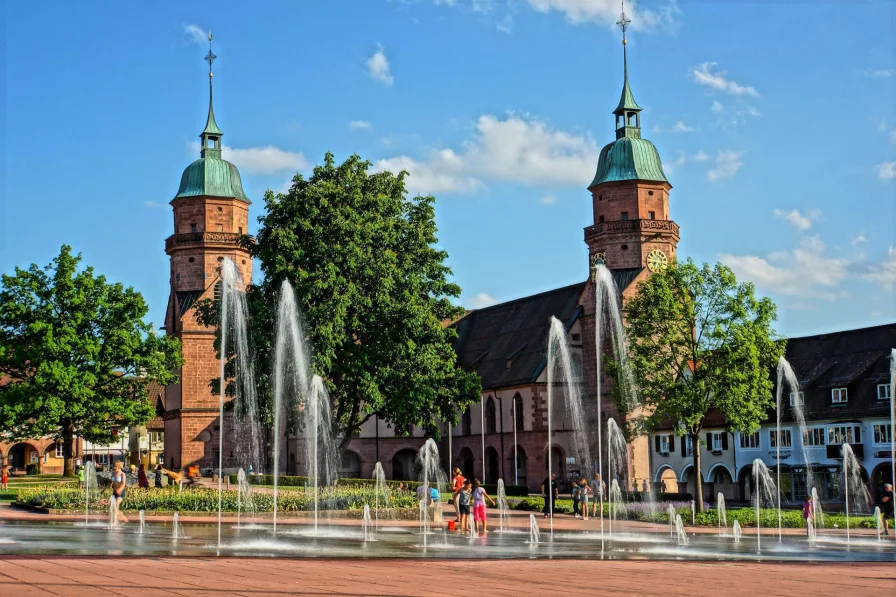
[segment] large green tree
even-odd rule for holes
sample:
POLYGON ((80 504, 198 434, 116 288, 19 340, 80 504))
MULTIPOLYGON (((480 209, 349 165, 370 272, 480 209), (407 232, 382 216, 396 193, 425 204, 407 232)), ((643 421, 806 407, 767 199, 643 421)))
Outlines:
POLYGON ((0 290, 0 372, 5 380, 0 385, 0 424, 4 436, 15 440, 50 435, 64 440, 65 475, 73 475, 73 438, 76 433, 94 441, 111 440, 115 426, 144 423, 156 413, 147 396, 147 385, 154 380, 164 384, 175 381, 174 369, 182 363, 179 341, 171 337, 154 335, 151 324, 143 322, 149 308, 139 293, 118 283, 109 283, 104 276, 96 276, 92 267, 80 268, 81 255, 73 256, 70 246, 63 246, 53 263, 42 269, 33 263, 28 269, 16 268, 14 275, 3 275, 0 290))
POLYGON ((672 421, 678 423, 677 434, 691 438, 696 482, 696 506, 702 512, 703 500, 700 437, 707 413, 714 408, 723 416, 730 430, 754 431, 773 403, 771 371, 785 346, 772 329, 777 309, 769 298, 756 298, 753 284, 738 282, 730 269, 722 264, 697 266, 690 260, 672 264, 639 284, 636 295, 626 304, 625 313, 629 343, 629 359, 639 387, 644 409, 639 421, 642 432, 651 429, 661 422, 672 421))
MULTIPOLYGON (((399 435, 410 425, 417 425, 438 438, 440 421, 457 422, 458 410, 479 399, 481 385, 477 375, 459 367, 452 344, 457 333, 444 324, 465 312, 450 301, 460 295, 460 287, 451 281, 446 252, 434 247, 437 242, 433 196, 407 198, 404 180, 408 173, 370 172, 371 163, 354 154, 338 166, 329 152, 308 179, 297 174, 286 194, 265 193, 265 210, 256 239, 245 241, 264 272, 260 282, 246 289, 256 373, 272 371, 276 308, 284 279, 293 285, 311 348, 311 368, 327 382, 332 405, 334 433, 344 448, 363 423, 375 415, 389 422, 399 435)), ((256 383, 270 421, 271 379, 262 373, 256 383)), ((201 319, 209 324, 217 322, 216 305, 207 302, 200 306, 201 319)))

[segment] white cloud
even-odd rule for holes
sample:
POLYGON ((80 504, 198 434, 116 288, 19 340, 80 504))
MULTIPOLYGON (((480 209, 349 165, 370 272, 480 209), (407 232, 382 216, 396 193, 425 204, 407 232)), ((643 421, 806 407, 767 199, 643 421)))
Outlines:
MULTIPOLYGON (((251 173, 262 174, 269 174, 289 170, 296 171, 308 168, 309 163, 301 152, 289 152, 273 146, 242 148, 235 148, 224 145, 222 149, 222 158, 232 162, 240 169, 251 173)), ((190 144, 194 151, 198 151, 200 147, 198 142, 190 144)))
POLYGON ((503 181, 532 186, 551 185, 581 186, 597 162, 598 150, 591 136, 553 129, 545 123, 533 118, 510 115, 503 119, 487 114, 478 118, 472 138, 464 142, 458 150, 444 148, 429 151, 425 159, 415 159, 405 155, 378 161, 375 168, 393 170, 405 168, 411 175, 407 183, 412 192, 449 192, 468 193, 485 189, 484 180, 503 181))
POLYGON ((875 166, 875 168, 877 175, 880 180, 891 180, 896 178, 896 161, 891 162, 884 162, 875 166))
POLYGON ((504 33, 510 34, 512 31, 514 23, 514 19, 512 15, 506 13, 496 24, 496 28, 500 31, 504 33))
POLYGON ((759 97, 759 93, 751 86, 744 86, 731 79, 725 78, 726 70, 718 69, 715 62, 705 62, 693 67, 690 72, 692 78, 697 84, 706 86, 716 90, 734 95, 741 96, 745 95, 755 97, 759 97))
POLYGON ((143 202, 143 206, 150 208, 160 208, 165 207, 160 203, 155 201, 149 200, 143 202))
POLYGON ((657 132, 659 133, 663 132, 680 133, 692 132, 693 128, 690 126, 685 124, 683 121, 679 120, 673 126, 668 129, 664 129, 658 125, 656 125, 652 128, 653 132, 657 132))
POLYGON ((817 221, 821 214, 819 210, 812 209, 802 213, 796 209, 789 212, 778 209, 774 209, 774 217, 782 219, 794 226, 797 230, 802 231, 808 230, 812 226, 813 222, 817 221))
POLYGON ((371 128, 371 124, 369 121, 359 120, 354 120, 349 122, 348 127, 352 130, 366 130, 371 128))
POLYGON ((544 205, 552 205, 556 204, 557 200, 556 196, 548 194, 543 196, 540 200, 540 203, 544 205))
POLYGON ((694 161, 699 162, 707 161, 710 157, 708 154, 701 150, 697 150, 699 151, 693 157, 694 161))
POLYGON ((896 247, 892 246, 889 248, 887 256, 884 261, 878 264, 873 264, 868 267, 868 271, 861 276, 865 279, 870 281, 891 292, 896 284, 896 247))
MULTIPOLYGON (((538 12, 546 13, 554 11, 563 14, 570 23, 577 24, 592 22, 614 25, 619 17, 621 8, 618 0, 527 0, 529 5, 538 12)), ((677 16, 680 12, 675 1, 671 1, 666 5, 658 10, 642 9, 635 5, 626 3, 626 14, 632 21, 631 25, 632 29, 670 29, 674 30, 677 26, 677 16)))
POLYGON ((391 67, 389 61, 385 55, 382 47, 378 47, 377 51, 366 61, 368 75, 375 80, 388 86, 393 85, 394 78, 391 72, 391 67))
POLYGON ((849 274, 848 260, 825 256, 825 247, 818 236, 802 237, 800 247, 790 252, 775 252, 765 258, 752 255, 739 256, 728 254, 719 254, 719 260, 733 269, 737 276, 753 282, 762 290, 807 299, 836 300, 846 295, 839 287, 849 274))
POLYGON ((743 151, 727 150, 718 150, 716 157, 716 166, 707 172, 707 178, 712 182, 731 177, 735 175, 743 165, 742 159, 743 151))
POLYGON ((722 111, 724 107, 722 103, 715 99, 712 103, 710 108, 712 112, 717 113, 723 112, 722 111))
POLYGON ((857 236, 853 238, 851 242, 854 246, 859 244, 868 242, 868 238, 863 234, 865 233, 860 232, 857 236))
POLYGON ((493 305, 497 303, 496 299, 486 293, 478 293, 471 298, 468 302, 470 309, 482 309, 493 305))
POLYGON ((192 42, 199 44, 208 44, 208 40, 209 32, 197 25, 193 24, 189 24, 185 26, 184 32, 192 42))
POLYGON ((864 72, 865 76, 873 78, 889 78, 893 77, 896 73, 896 69, 890 68, 886 68, 882 69, 866 69, 864 72))

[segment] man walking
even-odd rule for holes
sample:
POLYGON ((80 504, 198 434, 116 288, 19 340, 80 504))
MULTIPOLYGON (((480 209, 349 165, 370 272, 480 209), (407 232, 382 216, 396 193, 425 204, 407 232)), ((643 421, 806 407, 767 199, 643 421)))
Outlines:
POLYGON ((556 480, 556 474, 552 473, 549 479, 546 478, 541 485, 541 494, 544 499, 543 518, 547 518, 550 514, 552 517, 554 509, 555 503, 558 496, 558 488, 556 480))

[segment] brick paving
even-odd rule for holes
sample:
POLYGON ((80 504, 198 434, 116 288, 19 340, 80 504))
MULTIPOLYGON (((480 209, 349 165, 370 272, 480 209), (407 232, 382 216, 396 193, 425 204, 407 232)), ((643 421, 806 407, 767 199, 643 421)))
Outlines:
POLYGON ((432 597, 472 594, 479 596, 555 595, 572 589, 590 595, 630 595, 693 596, 697 594, 791 596, 801 595, 826 596, 893 595, 896 590, 896 565, 864 563, 835 564, 809 563, 765 563, 537 560, 444 561, 396 560, 293 560, 258 558, 99 558, 18 556, 0 558, 0 595, 22 597, 59 595, 166 596, 192 597, 313 595, 328 596, 363 595, 394 597, 417 595, 432 597))

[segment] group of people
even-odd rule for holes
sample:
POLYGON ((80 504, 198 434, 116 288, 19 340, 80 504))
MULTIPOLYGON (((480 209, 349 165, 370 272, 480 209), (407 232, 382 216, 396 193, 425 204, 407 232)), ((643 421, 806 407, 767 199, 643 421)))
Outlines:
MULTIPOLYGON (((601 480, 599 475, 595 475, 594 481, 590 483, 583 477, 571 484, 570 491, 573 503, 573 514, 576 519, 588 520, 590 516, 597 516, 599 506, 607 486, 601 480)), ((541 494, 544 500, 543 517, 547 518, 552 516, 556 509, 555 504, 559 496, 559 489, 555 474, 551 474, 550 478, 546 478, 541 485, 541 494)))
POLYGON ((488 494, 479 479, 470 480, 465 478, 459 468, 455 467, 453 471, 452 494, 452 502, 456 515, 455 523, 459 523, 458 532, 471 532, 470 517, 472 513, 473 532, 484 535, 488 534, 487 525, 487 511, 486 502, 490 502, 492 506, 496 506, 496 502, 488 494))

